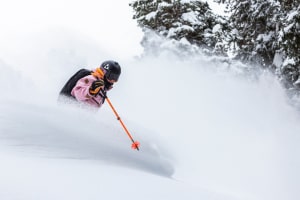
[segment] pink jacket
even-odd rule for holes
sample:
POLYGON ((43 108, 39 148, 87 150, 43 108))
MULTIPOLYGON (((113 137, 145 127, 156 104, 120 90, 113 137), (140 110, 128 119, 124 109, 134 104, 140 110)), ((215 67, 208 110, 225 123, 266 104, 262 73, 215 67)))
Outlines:
POLYGON ((98 78, 96 78, 92 75, 88 75, 78 80, 74 88, 72 89, 71 94, 71 95, 75 97, 78 101, 83 102, 95 107, 101 107, 103 103, 103 98, 99 94, 96 96, 94 96, 89 93, 89 89, 92 84, 98 78))

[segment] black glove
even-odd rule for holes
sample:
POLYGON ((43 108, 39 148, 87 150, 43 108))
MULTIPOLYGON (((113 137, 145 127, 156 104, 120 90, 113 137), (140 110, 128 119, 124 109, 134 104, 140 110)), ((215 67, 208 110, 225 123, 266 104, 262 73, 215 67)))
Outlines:
POLYGON ((97 94, 101 91, 99 90, 104 88, 104 81, 101 79, 94 81, 91 86, 89 90, 90 94, 94 95, 98 95, 97 94))

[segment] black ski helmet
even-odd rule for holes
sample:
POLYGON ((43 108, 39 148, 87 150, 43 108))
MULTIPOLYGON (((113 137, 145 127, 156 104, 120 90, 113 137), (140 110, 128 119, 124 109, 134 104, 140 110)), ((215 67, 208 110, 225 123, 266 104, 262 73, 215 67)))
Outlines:
POLYGON ((111 80, 118 81, 119 77, 121 73, 121 68, 119 64, 118 63, 118 62, 111 60, 107 60, 109 61, 104 61, 101 65, 100 67, 104 72, 105 75, 104 76, 106 79, 111 80))

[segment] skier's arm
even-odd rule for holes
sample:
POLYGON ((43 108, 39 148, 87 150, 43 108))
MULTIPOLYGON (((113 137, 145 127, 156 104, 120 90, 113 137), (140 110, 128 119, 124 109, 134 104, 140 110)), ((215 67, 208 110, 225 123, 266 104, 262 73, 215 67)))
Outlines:
POLYGON ((75 86, 72 90, 71 94, 78 100, 80 101, 84 101, 91 98, 92 96, 89 92, 89 90, 94 80, 89 76, 87 76, 78 80, 75 86))

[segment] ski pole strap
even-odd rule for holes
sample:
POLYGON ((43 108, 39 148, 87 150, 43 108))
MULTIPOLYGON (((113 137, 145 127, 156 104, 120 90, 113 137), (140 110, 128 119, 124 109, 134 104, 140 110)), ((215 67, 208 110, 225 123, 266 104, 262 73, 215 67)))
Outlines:
POLYGON ((103 100, 102 101, 102 105, 104 103, 106 98, 107 98, 106 91, 102 89, 100 89, 99 95, 101 96, 103 100))

